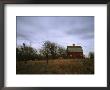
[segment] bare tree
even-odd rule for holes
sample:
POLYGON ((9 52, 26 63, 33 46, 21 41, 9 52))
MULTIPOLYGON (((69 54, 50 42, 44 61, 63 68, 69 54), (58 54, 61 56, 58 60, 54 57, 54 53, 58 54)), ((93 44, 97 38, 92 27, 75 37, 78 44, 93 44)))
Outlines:
POLYGON ((50 58, 55 59, 57 55, 57 44, 49 41, 45 41, 43 45, 41 46, 43 46, 41 50, 40 49, 40 53, 46 57, 47 62, 48 64, 48 59, 52 59, 50 58))

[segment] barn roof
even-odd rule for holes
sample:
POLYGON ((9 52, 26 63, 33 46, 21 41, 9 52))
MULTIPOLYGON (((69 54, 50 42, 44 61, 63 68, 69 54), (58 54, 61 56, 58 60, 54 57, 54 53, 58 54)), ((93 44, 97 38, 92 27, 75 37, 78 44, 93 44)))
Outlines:
POLYGON ((83 50, 81 46, 67 46, 67 52, 83 52, 83 50))

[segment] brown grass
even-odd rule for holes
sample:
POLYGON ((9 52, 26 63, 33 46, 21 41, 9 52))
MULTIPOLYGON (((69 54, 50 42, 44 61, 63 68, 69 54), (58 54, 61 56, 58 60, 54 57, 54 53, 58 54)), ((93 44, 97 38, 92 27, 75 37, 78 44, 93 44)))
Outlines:
POLYGON ((94 74, 94 60, 80 60, 76 59, 78 60, 73 59, 75 60, 71 59, 64 59, 60 60, 56 59, 58 60, 49 60, 49 62, 47 65, 46 60, 38 61, 17 61, 16 64, 16 73, 19 74, 94 74))

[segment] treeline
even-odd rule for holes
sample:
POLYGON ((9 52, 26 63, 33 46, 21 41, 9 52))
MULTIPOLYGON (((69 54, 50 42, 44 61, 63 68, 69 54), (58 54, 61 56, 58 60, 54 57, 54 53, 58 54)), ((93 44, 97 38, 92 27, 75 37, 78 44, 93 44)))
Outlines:
POLYGON ((34 48, 25 44, 24 42, 23 45, 16 48, 16 59, 20 61, 22 60, 26 61, 27 60, 37 60, 52 59, 57 59, 61 57, 62 58, 67 58, 67 54, 65 53, 67 53, 65 48, 53 42, 47 41, 46 40, 43 44, 41 49, 39 50, 37 50, 34 48))
MULTIPOLYGON (((52 60, 60 58, 67 59, 68 58, 66 49, 63 47, 53 42, 47 41, 45 41, 42 46, 42 48, 38 50, 30 46, 25 44, 26 43, 22 43, 24 44, 16 48, 16 57, 17 61, 21 61, 34 60, 42 60, 47 59, 47 63, 49 59, 53 59, 52 60)), ((94 57, 94 53, 92 52, 90 52, 88 56, 88 58, 93 59, 94 57)))

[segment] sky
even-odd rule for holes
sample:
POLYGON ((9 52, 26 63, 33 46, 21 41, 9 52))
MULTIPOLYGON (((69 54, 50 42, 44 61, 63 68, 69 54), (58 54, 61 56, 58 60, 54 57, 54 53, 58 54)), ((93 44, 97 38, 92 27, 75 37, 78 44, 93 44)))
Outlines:
POLYGON ((66 48, 68 47, 66 46, 70 46, 74 44, 80 46, 82 46, 84 54, 87 56, 89 52, 94 52, 94 16, 18 16, 17 15, 16 20, 17 28, 16 26, 17 32, 17 37, 16 42, 17 40, 17 46, 22 45, 24 43, 28 44, 26 45, 31 45, 33 47, 37 49, 39 49, 41 48, 44 41, 49 41, 57 43, 57 44, 62 46, 66 48))

